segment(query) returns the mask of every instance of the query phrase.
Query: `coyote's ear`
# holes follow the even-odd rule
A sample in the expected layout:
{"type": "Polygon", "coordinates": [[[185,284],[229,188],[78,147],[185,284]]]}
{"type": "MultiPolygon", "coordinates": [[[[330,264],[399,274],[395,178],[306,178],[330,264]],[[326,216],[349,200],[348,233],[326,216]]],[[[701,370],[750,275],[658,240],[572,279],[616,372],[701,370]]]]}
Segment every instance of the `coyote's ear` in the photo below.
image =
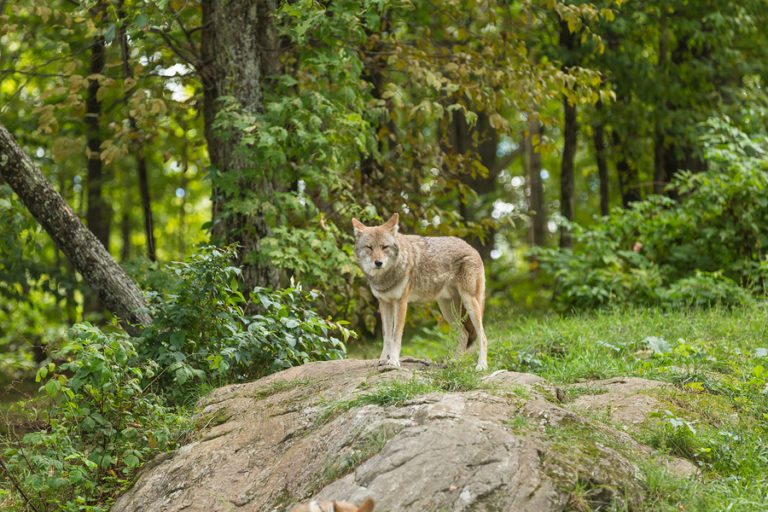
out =
{"type": "Polygon", "coordinates": [[[395,235],[398,231],[398,223],[399,217],[398,213],[394,213],[390,218],[383,226],[385,228],[392,231],[395,235]]]}
{"type": "Polygon", "coordinates": [[[355,237],[359,236],[366,228],[367,227],[358,220],[359,219],[353,218],[352,221],[355,237]]]}
{"type": "Polygon", "coordinates": [[[373,499],[369,497],[362,503],[358,509],[358,512],[373,512],[374,508],[374,503],[373,499]]]}

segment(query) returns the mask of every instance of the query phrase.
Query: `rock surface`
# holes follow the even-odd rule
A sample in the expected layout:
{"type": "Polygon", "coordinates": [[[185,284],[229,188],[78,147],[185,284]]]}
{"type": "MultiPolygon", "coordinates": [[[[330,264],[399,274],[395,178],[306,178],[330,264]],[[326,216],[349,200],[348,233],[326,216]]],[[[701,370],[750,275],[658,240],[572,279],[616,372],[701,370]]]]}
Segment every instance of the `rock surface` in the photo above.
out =
{"type": "MultiPolygon", "coordinates": [[[[608,414],[613,423],[637,423],[660,405],[647,392],[664,384],[638,379],[616,379],[590,383],[596,394],[583,386],[575,400],[560,404],[563,392],[537,376],[503,371],[486,376],[478,389],[461,392],[434,392],[416,396],[400,405],[378,406],[360,398],[394,381],[421,379],[428,372],[423,365],[406,363],[398,370],[380,372],[373,361],[346,360],[311,364],[293,368],[252,383],[227,386],[214,391],[201,402],[195,437],[176,451],[159,457],[144,469],[134,486],[113,505],[112,512],[155,511],[284,511],[297,502],[312,498],[360,501],[371,495],[376,501],[376,511],[555,511],[607,505],[632,509],[644,498],[636,459],[652,457],[664,460],[623,432],[589,419],[595,413],[608,414]]],[[[678,473],[691,474],[696,468],[677,459],[668,465],[678,473]]]]}

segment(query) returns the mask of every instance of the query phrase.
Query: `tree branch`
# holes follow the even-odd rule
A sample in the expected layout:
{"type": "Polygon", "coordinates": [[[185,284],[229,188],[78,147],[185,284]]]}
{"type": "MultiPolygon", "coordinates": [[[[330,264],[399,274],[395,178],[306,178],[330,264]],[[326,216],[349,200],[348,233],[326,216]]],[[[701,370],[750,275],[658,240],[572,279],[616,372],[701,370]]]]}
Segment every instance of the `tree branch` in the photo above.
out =
{"type": "Polygon", "coordinates": [[[11,473],[7,467],[2,457],[0,457],[0,465],[8,477],[13,486],[22,497],[25,503],[32,508],[35,512],[39,512],[39,510],[32,502],[27,496],[24,491],[20,485],[11,473]]]}
{"type": "Polygon", "coordinates": [[[496,161],[492,169],[488,170],[492,172],[490,174],[495,174],[499,172],[505,168],[515,159],[522,154],[522,146],[521,146],[496,161]]]}
{"type": "Polygon", "coordinates": [[[180,11],[175,11],[171,6],[171,10],[174,15],[174,19],[184,34],[188,42],[191,49],[192,54],[196,57],[199,62],[200,59],[200,52],[197,45],[192,37],[192,33],[185,27],[180,18],[180,11]]]}
{"type": "Polygon", "coordinates": [[[150,28],[150,32],[156,33],[160,35],[174,53],[188,64],[192,66],[199,74],[202,69],[202,64],[199,57],[192,50],[191,54],[182,48],[181,44],[164,31],[157,28],[150,28]]]}

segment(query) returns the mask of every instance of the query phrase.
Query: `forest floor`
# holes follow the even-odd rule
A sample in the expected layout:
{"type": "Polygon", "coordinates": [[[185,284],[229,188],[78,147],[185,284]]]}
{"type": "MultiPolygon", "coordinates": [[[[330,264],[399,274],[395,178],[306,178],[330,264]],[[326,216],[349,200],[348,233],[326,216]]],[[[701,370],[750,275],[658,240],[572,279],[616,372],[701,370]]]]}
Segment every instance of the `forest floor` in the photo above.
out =
{"type": "MultiPolygon", "coordinates": [[[[503,369],[537,374],[564,390],[563,402],[575,404],[592,395],[599,401],[603,390],[593,384],[596,380],[620,377],[639,377],[673,384],[653,394],[662,407],[642,423],[619,426],[638,441],[666,453],[687,459],[698,467],[698,476],[691,478],[668,478],[653,467],[641,467],[646,490],[646,510],[768,510],[768,310],[765,305],[729,309],[717,308],[705,310],[623,309],[579,315],[556,315],[528,318],[491,311],[486,326],[489,339],[491,371],[503,369]]],[[[456,348],[446,325],[440,325],[406,336],[402,355],[439,361],[453,356],[456,348]]],[[[380,343],[354,346],[349,350],[352,358],[375,358],[380,350],[380,343]]],[[[595,419],[611,425],[611,414],[601,413],[595,419]]]]}
{"type": "Polygon", "coordinates": [[[34,381],[34,375],[26,379],[9,382],[0,385],[0,438],[10,435],[12,439],[17,438],[26,433],[39,427],[45,423],[38,420],[40,413],[39,409],[45,409],[44,401],[34,398],[40,385],[34,381]]]}

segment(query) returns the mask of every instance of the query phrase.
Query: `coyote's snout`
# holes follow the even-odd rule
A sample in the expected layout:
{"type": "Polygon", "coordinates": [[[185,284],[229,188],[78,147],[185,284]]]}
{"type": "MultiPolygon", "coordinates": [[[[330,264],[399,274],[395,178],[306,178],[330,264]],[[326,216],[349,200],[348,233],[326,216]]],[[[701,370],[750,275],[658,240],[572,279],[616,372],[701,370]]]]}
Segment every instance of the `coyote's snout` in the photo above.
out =
{"type": "Polygon", "coordinates": [[[384,225],[370,227],[366,226],[356,219],[352,219],[356,240],[356,258],[367,279],[373,293],[378,300],[383,324],[384,345],[379,363],[398,366],[403,332],[408,302],[437,301],[442,314],[449,323],[460,326],[460,350],[464,351],[476,338],[479,344],[479,353],[477,369],[487,369],[487,341],[482,324],[484,305],[485,281],[483,262],[478,252],[463,240],[453,237],[427,237],[398,234],[398,215],[396,212],[384,225]]]}

